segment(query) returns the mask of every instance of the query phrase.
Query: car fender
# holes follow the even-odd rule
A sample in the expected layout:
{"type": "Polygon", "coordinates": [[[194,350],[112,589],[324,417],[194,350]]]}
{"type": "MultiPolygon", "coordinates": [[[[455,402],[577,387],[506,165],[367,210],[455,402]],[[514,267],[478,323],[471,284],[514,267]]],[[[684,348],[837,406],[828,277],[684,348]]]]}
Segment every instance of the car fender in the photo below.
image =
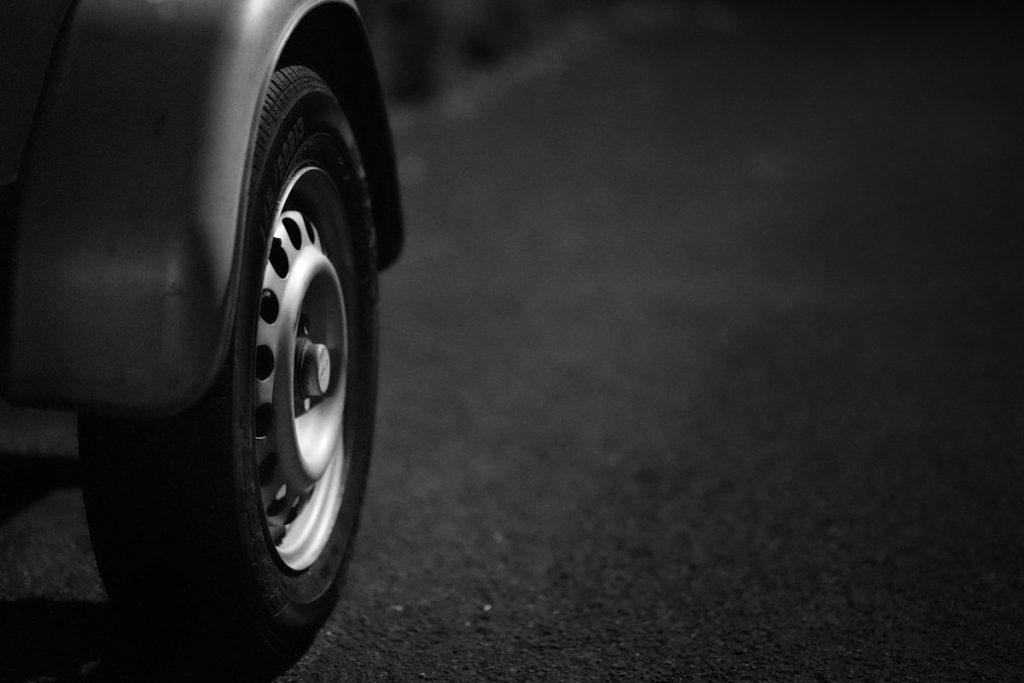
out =
{"type": "Polygon", "coordinates": [[[3,391],[11,402],[62,407],[97,413],[161,416],[180,411],[200,398],[218,376],[229,346],[237,290],[240,232],[245,221],[248,178],[262,100],[273,70],[285,60],[310,60],[332,84],[350,119],[368,173],[381,267],[393,261],[401,245],[401,219],[390,133],[365,35],[352,2],[340,0],[77,0],[66,20],[49,70],[18,182],[13,237],[9,237],[2,368],[3,391]],[[294,34],[302,34],[302,44],[288,42],[294,34]]]}

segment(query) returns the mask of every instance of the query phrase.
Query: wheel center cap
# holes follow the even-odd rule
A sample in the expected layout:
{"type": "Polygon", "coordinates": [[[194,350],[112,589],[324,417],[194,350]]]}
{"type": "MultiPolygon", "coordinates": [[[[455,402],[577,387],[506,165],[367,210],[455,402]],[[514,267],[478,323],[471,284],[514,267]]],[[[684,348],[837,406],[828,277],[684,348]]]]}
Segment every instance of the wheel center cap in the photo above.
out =
{"type": "Polygon", "coordinates": [[[331,372],[331,356],[329,348],[325,345],[312,342],[307,339],[300,339],[297,345],[297,375],[299,382],[299,390],[303,398],[311,398],[324,396],[330,388],[331,372]]]}

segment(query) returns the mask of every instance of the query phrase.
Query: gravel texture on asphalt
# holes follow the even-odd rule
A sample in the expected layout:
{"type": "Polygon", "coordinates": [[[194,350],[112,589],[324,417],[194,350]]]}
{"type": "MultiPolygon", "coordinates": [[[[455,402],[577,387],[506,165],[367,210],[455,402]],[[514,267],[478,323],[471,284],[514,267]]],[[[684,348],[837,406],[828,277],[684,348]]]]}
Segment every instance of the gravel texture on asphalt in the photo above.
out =
{"type": "Polygon", "coordinates": [[[1024,66],[1019,38],[1005,16],[788,10],[704,6],[656,15],[635,13],[608,42],[536,79],[412,118],[397,137],[407,179],[408,253],[383,282],[383,392],[377,457],[358,555],[341,605],[309,655],[281,680],[592,680],[596,679],[1009,680],[1024,677],[1024,361],[1024,66]]]}

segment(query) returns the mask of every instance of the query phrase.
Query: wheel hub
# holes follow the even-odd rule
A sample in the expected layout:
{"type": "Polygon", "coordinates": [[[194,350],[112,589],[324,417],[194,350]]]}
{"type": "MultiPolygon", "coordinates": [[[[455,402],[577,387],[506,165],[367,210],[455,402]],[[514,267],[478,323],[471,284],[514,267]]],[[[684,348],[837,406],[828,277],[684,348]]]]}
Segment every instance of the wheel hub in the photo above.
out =
{"type": "MultiPolygon", "coordinates": [[[[343,433],[345,393],[346,323],[344,299],[338,276],[326,254],[312,217],[295,210],[283,210],[275,224],[263,277],[262,292],[257,328],[254,373],[254,429],[259,470],[261,500],[269,531],[280,558],[292,569],[300,570],[312,565],[327,542],[341,503],[346,466],[343,433]]],[[[315,168],[296,173],[288,191],[306,183],[305,192],[315,192],[329,179],[315,168]]]]}
{"type": "Polygon", "coordinates": [[[330,387],[331,371],[330,350],[326,345],[313,342],[303,337],[298,340],[296,358],[296,373],[302,398],[318,398],[328,393],[330,387]]]}

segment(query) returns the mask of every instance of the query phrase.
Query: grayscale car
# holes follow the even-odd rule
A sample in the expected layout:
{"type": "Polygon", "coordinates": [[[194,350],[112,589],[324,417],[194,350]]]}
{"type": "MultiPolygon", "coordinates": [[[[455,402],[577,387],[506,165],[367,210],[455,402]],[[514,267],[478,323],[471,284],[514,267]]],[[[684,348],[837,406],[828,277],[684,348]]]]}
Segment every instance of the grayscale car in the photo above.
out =
{"type": "Polygon", "coordinates": [[[0,6],[0,228],[4,236],[0,384],[4,398],[17,405],[53,407],[78,412],[83,489],[95,555],[112,603],[127,623],[168,630],[186,646],[249,662],[286,660],[301,652],[330,612],[356,531],[371,454],[377,382],[377,274],[399,256],[403,233],[391,133],[364,27],[353,2],[339,0],[5,0],[0,6]]]}

